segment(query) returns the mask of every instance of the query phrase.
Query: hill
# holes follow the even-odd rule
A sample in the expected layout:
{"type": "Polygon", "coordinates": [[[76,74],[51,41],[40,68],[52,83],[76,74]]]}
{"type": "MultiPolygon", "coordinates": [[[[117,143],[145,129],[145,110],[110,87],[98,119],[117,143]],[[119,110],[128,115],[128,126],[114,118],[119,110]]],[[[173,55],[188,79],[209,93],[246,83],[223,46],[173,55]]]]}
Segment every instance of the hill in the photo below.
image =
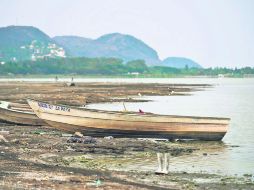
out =
{"type": "Polygon", "coordinates": [[[10,61],[31,60],[35,60],[38,58],[42,58],[46,56],[51,57],[64,57],[65,55],[63,48],[57,46],[51,38],[43,32],[37,28],[30,26],[10,26],[6,27],[0,27],[0,61],[3,62],[10,61]]]}
{"type": "Polygon", "coordinates": [[[189,68],[202,68],[198,63],[190,59],[182,57],[169,57],[165,59],[162,62],[163,66],[171,67],[176,68],[177,68],[181,69],[186,67],[187,66],[189,68]]]}
{"type": "Polygon", "coordinates": [[[96,39],[93,39],[75,36],[58,36],[51,38],[46,34],[37,28],[30,26],[10,26],[6,27],[0,27],[0,63],[3,64],[10,61],[19,61],[30,60],[34,61],[47,58],[72,57],[103,58],[115,58],[123,60],[124,63],[135,60],[144,60],[146,65],[151,66],[164,66],[178,68],[185,68],[186,64],[190,68],[194,67],[197,68],[202,68],[199,64],[187,58],[181,57],[170,57],[162,61],[160,60],[156,51],[141,40],[138,39],[133,36],[119,33],[106,34],[96,39]]]}
{"type": "Polygon", "coordinates": [[[74,57],[86,57],[86,49],[93,48],[88,44],[91,44],[92,39],[76,36],[57,36],[52,39],[56,42],[54,43],[56,43],[64,48],[69,56],[74,57]]]}
{"type": "Polygon", "coordinates": [[[64,47],[69,55],[75,57],[110,57],[123,59],[125,62],[133,60],[142,59],[149,65],[157,65],[160,61],[156,51],[150,47],[142,41],[130,35],[126,35],[118,33],[113,33],[111,34],[107,34],[102,36],[95,40],[81,37],[73,36],[58,36],[53,38],[56,42],[58,44],[64,47]]]}

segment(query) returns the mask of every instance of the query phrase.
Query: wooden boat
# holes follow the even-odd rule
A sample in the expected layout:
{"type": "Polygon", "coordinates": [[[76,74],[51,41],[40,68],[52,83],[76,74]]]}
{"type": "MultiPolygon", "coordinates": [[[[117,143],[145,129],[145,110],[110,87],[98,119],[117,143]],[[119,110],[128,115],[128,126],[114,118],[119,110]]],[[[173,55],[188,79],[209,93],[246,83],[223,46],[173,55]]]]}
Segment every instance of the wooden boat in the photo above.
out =
{"type": "Polygon", "coordinates": [[[131,112],[123,112],[103,111],[87,109],[81,109],[60,105],[54,105],[47,103],[34,100],[27,100],[29,105],[33,109],[37,116],[53,127],[64,130],[74,132],[79,131],[86,135],[95,136],[131,137],[159,138],[176,139],[186,139],[209,140],[221,140],[227,131],[230,119],[226,118],[201,117],[179,116],[169,116],[153,114],[142,114],[131,112]]]}
{"type": "Polygon", "coordinates": [[[13,103],[5,101],[0,101],[0,120],[11,123],[27,125],[46,125],[46,123],[42,120],[36,116],[36,115],[30,107],[30,106],[25,104],[13,103]]]}

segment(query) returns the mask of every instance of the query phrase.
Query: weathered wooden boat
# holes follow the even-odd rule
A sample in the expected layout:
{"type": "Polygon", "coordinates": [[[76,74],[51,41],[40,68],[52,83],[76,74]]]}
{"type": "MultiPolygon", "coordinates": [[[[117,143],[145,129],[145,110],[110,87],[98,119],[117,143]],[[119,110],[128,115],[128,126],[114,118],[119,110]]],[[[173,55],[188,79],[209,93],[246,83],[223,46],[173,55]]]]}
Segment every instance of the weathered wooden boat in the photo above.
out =
{"type": "Polygon", "coordinates": [[[13,103],[5,101],[0,101],[0,120],[11,123],[26,125],[46,125],[46,123],[44,121],[37,117],[37,116],[30,107],[29,105],[25,104],[13,103]]]}
{"type": "Polygon", "coordinates": [[[74,132],[78,131],[91,136],[102,136],[125,137],[135,137],[156,138],[179,139],[215,140],[221,140],[227,131],[230,119],[226,118],[202,117],[178,116],[169,116],[153,114],[142,114],[131,112],[123,112],[105,111],[86,109],[81,109],[60,105],[55,105],[34,100],[27,100],[29,105],[33,109],[37,116],[53,127],[64,130],[74,132]]]}

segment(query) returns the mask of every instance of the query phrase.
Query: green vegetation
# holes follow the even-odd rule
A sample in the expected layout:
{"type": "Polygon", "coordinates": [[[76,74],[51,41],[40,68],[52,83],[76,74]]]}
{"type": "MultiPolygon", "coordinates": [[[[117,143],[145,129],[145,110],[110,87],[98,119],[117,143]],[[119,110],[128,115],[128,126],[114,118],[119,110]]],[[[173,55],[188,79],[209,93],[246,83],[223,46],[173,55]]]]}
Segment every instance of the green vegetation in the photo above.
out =
{"type": "Polygon", "coordinates": [[[127,62],[126,66],[126,70],[127,69],[129,73],[144,73],[149,71],[149,69],[145,63],[145,61],[141,60],[133,60],[135,61],[131,61],[127,62]]]}
{"type": "Polygon", "coordinates": [[[34,75],[78,75],[85,76],[112,76],[131,77],[135,76],[144,77],[170,77],[193,76],[216,76],[235,77],[254,76],[254,68],[248,67],[243,68],[239,69],[237,68],[233,69],[225,68],[192,68],[186,67],[183,69],[160,66],[148,67],[143,60],[139,60],[129,61],[125,65],[121,59],[113,58],[46,58],[35,61],[9,62],[4,64],[0,64],[0,76],[17,75],[27,75],[25,76],[34,75]]]}
{"type": "MultiPolygon", "coordinates": [[[[58,51],[59,48],[55,45],[57,47],[51,47],[54,42],[51,38],[37,28],[28,26],[11,26],[7,27],[1,27],[0,30],[0,62],[4,61],[5,62],[12,60],[26,60],[31,59],[35,57],[43,56],[51,54],[51,51],[58,51]]],[[[54,55],[51,56],[55,56],[55,53],[54,55]]]]}

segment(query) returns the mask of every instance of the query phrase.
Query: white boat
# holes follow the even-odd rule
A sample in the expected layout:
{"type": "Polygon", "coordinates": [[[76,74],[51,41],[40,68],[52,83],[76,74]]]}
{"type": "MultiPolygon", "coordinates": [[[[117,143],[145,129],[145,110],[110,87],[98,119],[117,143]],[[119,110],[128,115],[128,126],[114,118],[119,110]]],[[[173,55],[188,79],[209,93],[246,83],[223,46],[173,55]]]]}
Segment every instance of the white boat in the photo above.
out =
{"type": "Polygon", "coordinates": [[[37,117],[37,116],[30,107],[30,106],[25,104],[13,103],[5,101],[0,101],[0,120],[11,123],[26,125],[46,125],[46,123],[44,121],[37,117]]]}
{"type": "Polygon", "coordinates": [[[207,117],[201,117],[165,115],[160,115],[148,113],[120,112],[85,109],[74,108],[72,107],[60,105],[55,105],[34,100],[26,100],[37,116],[53,127],[64,130],[74,132],[78,131],[91,136],[102,136],[125,137],[150,138],[182,139],[213,140],[221,140],[226,133],[228,128],[230,119],[229,118],[207,117]]]}

